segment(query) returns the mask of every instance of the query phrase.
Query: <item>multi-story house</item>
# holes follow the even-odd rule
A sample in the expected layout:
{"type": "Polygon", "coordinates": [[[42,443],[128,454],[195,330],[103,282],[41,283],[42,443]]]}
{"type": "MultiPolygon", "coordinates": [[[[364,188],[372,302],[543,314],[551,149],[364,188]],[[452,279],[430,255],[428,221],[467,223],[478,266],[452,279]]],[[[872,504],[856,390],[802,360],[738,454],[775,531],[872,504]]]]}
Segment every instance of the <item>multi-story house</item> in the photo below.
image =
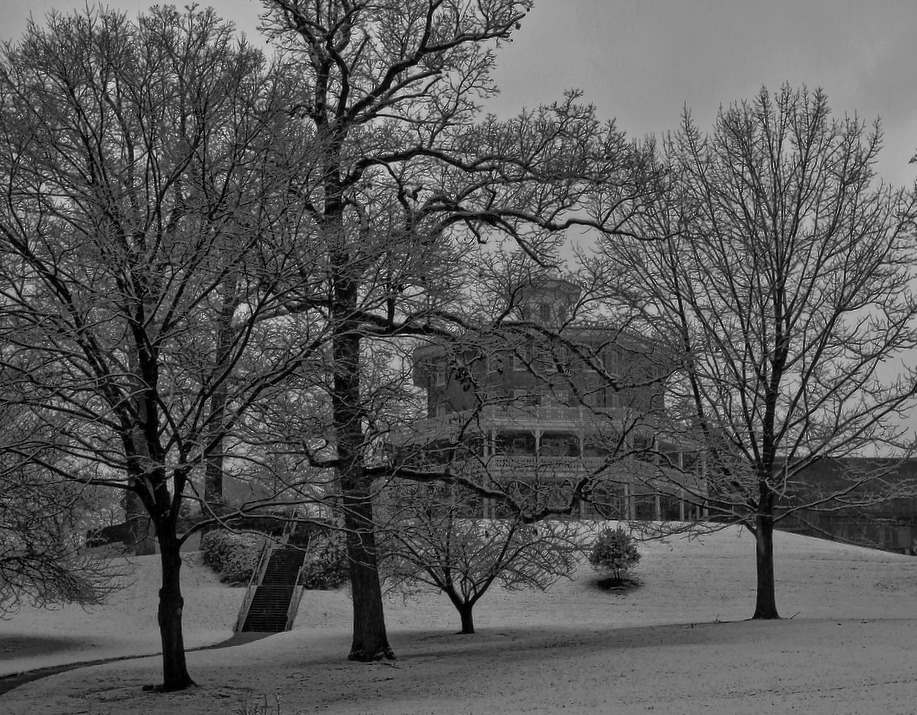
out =
{"type": "Polygon", "coordinates": [[[423,462],[433,470],[448,464],[452,471],[498,496],[478,499],[475,508],[488,515],[500,504],[499,494],[507,494],[534,509],[571,507],[572,514],[588,517],[683,520],[694,517],[702,482],[693,475],[692,456],[662,435],[665,383],[670,363],[662,347],[625,329],[576,321],[571,318],[581,289],[571,282],[553,278],[528,286],[517,295],[516,318],[498,331],[470,334],[452,343],[429,344],[414,350],[414,384],[426,391],[427,415],[408,437],[402,434],[400,448],[414,466],[423,462]]]}

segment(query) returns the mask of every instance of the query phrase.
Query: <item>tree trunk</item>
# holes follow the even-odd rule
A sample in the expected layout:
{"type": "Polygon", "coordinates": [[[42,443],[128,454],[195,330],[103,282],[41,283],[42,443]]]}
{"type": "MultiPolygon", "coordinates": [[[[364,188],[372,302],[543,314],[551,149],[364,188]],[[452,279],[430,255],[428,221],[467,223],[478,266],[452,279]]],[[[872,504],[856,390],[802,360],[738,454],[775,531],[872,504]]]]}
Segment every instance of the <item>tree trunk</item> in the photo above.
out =
{"type": "Polygon", "coordinates": [[[156,553],[156,538],[149,515],[139,494],[132,490],[126,490],[125,495],[125,520],[128,525],[131,541],[136,556],[152,555],[156,553]]]}
{"type": "Polygon", "coordinates": [[[333,416],[336,433],[338,457],[341,463],[339,468],[340,498],[347,541],[353,608],[353,644],[348,657],[352,660],[369,661],[384,657],[395,658],[387,639],[375,541],[371,483],[366,474],[363,464],[363,436],[361,422],[359,359],[360,341],[349,322],[345,320],[341,323],[345,332],[336,336],[334,345],[335,367],[333,404],[333,416]]]}
{"type": "Polygon", "coordinates": [[[774,555],[773,538],[774,524],[772,515],[759,513],[756,517],[756,556],[757,578],[756,607],[752,619],[780,619],[776,608],[774,566],[774,555]]]}
{"type": "Polygon", "coordinates": [[[459,613],[461,621],[461,634],[474,634],[475,632],[473,616],[473,603],[464,603],[460,605],[457,604],[456,607],[459,613]]]}
{"type": "Polygon", "coordinates": [[[332,414],[338,463],[338,476],[341,492],[339,496],[346,530],[353,606],[353,643],[348,659],[364,661],[395,657],[387,639],[376,549],[370,479],[366,475],[364,461],[366,448],[363,431],[364,411],[361,383],[361,325],[358,317],[359,271],[349,250],[343,215],[344,206],[339,168],[339,146],[330,146],[325,159],[328,179],[326,187],[326,240],[334,249],[331,257],[333,306],[332,351],[333,359],[332,414]]]}
{"type": "Polygon", "coordinates": [[[342,498],[344,510],[344,523],[347,530],[347,542],[353,605],[353,642],[348,658],[352,660],[370,661],[382,658],[394,659],[394,654],[388,642],[384,617],[381,585],[379,577],[370,491],[367,484],[354,484],[352,479],[347,479],[342,498]]]}
{"type": "MultiPolygon", "coordinates": [[[[205,458],[204,500],[208,507],[218,514],[222,512],[223,496],[223,437],[221,435],[213,438],[205,458]]],[[[211,417],[215,411],[219,410],[221,417],[225,404],[225,391],[221,388],[211,397],[211,417]]]]}
{"type": "Polygon", "coordinates": [[[213,368],[213,378],[215,382],[209,405],[207,440],[205,455],[204,499],[207,504],[218,513],[222,513],[223,497],[224,459],[223,450],[225,434],[224,424],[228,394],[228,374],[223,374],[230,369],[230,361],[234,339],[232,321],[239,302],[238,293],[239,277],[233,270],[222,283],[223,298],[216,326],[216,338],[217,342],[213,368]]]}
{"type": "MultiPolygon", "coordinates": [[[[222,517],[227,511],[223,493],[224,463],[223,447],[224,443],[223,425],[227,396],[227,391],[225,385],[220,385],[215,389],[210,401],[210,410],[209,419],[211,425],[204,456],[205,460],[204,481],[204,503],[202,507],[202,515],[222,517]]],[[[201,531],[202,538],[208,533],[218,528],[219,523],[212,523],[204,527],[201,531]]]]}
{"type": "Polygon", "coordinates": [[[348,658],[352,660],[369,661],[381,658],[395,658],[387,639],[376,549],[370,481],[367,477],[363,465],[363,436],[361,424],[359,362],[360,341],[348,320],[343,320],[343,334],[339,333],[334,342],[335,370],[332,405],[339,461],[340,502],[346,530],[353,609],[353,643],[348,658]]]}
{"type": "Polygon", "coordinates": [[[183,599],[180,587],[180,578],[181,564],[180,545],[173,530],[169,529],[167,525],[159,525],[159,541],[161,554],[162,584],[159,594],[158,621],[160,630],[162,649],[163,677],[162,690],[171,691],[184,689],[195,684],[187,670],[182,625],[183,599]]]}

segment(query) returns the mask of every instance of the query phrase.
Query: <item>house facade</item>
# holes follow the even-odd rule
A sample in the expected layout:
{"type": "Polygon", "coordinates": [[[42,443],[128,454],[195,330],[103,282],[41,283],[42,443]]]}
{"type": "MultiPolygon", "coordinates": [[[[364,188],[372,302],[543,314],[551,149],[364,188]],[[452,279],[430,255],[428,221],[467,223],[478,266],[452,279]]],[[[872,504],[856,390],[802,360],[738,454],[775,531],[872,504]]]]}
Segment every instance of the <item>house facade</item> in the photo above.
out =
{"type": "Polygon", "coordinates": [[[480,489],[467,492],[473,511],[488,515],[498,513],[503,494],[535,511],[555,509],[586,518],[681,520],[694,518],[703,488],[694,456],[661,434],[668,357],[658,345],[624,329],[573,320],[580,289],[571,282],[553,278],[526,287],[518,292],[514,318],[498,331],[469,335],[451,344],[428,344],[413,351],[413,382],[426,393],[426,417],[400,438],[400,451],[411,466],[425,465],[432,471],[446,467],[480,489]]]}

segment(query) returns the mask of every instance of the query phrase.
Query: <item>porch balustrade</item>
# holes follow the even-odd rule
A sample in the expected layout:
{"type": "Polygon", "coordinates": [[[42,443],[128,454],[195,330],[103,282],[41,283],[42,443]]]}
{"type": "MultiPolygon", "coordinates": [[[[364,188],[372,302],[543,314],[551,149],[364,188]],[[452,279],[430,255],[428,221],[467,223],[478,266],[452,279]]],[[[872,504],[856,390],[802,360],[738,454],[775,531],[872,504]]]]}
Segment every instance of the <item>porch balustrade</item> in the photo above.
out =
{"type": "Polygon", "coordinates": [[[411,435],[446,435],[451,434],[461,427],[496,428],[535,424],[548,428],[554,425],[581,427],[590,427],[598,425],[606,425],[612,428],[615,424],[635,420],[635,414],[628,408],[600,408],[584,406],[569,407],[557,406],[536,406],[526,407],[504,406],[488,406],[481,409],[449,413],[443,417],[420,419],[409,426],[398,430],[398,436],[409,439],[411,435]]]}

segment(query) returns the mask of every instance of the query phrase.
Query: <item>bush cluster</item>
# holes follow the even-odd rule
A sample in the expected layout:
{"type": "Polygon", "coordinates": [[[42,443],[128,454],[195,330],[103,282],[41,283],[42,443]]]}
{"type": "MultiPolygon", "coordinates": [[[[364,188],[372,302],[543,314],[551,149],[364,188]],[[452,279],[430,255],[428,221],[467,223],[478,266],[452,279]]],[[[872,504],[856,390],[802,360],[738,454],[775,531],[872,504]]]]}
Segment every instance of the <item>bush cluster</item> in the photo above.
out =
{"type": "Polygon", "coordinates": [[[342,532],[334,531],[323,531],[313,535],[306,553],[299,583],[308,589],[317,590],[326,590],[339,588],[349,581],[349,570],[345,536],[342,532]]]}
{"type": "Polygon", "coordinates": [[[625,578],[629,570],[637,564],[641,557],[637,549],[636,543],[632,535],[622,527],[604,529],[597,538],[589,554],[589,561],[596,570],[609,573],[614,581],[620,582],[625,578]]]}
{"type": "Polygon", "coordinates": [[[220,529],[209,532],[201,539],[204,563],[214,569],[218,574],[221,582],[233,585],[247,584],[257,566],[264,539],[262,535],[247,533],[235,533],[220,529]]]}

